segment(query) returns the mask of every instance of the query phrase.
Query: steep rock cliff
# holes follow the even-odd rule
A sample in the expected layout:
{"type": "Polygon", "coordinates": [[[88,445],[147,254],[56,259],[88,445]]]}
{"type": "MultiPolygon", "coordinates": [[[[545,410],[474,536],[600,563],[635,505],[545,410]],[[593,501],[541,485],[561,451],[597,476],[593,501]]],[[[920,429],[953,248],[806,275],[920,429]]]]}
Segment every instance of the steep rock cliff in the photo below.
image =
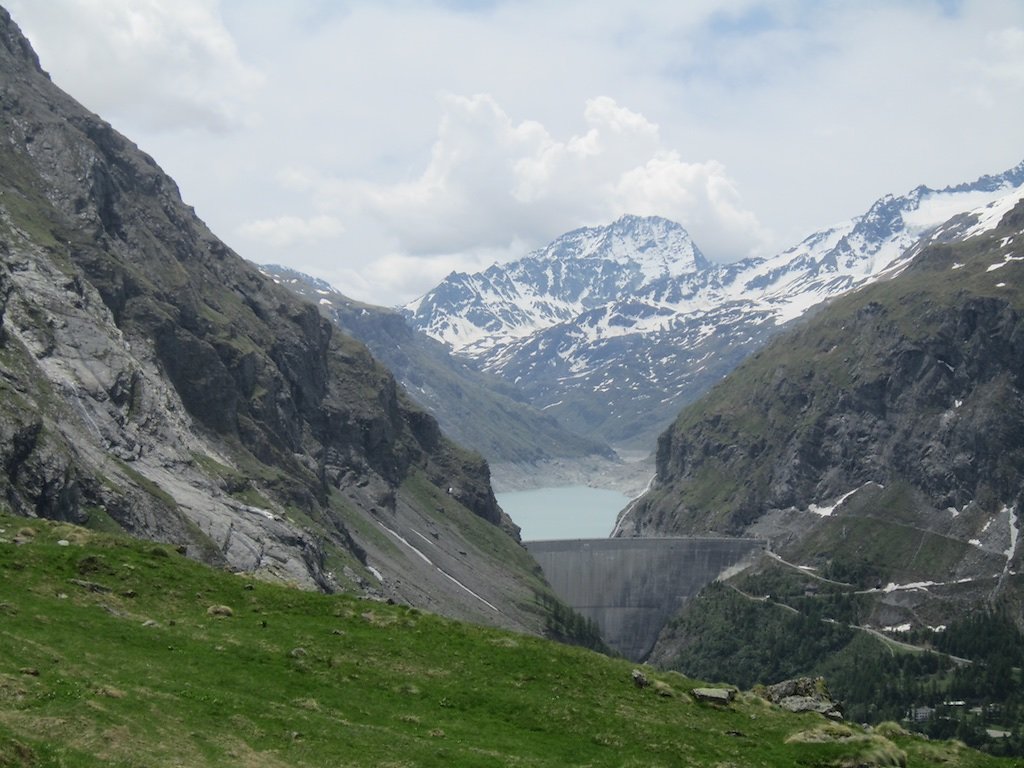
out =
{"type": "Polygon", "coordinates": [[[0,425],[0,502],[19,514],[53,517],[96,526],[117,526],[136,535],[179,543],[197,558],[324,590],[346,589],[395,598],[455,616],[534,630],[544,623],[533,592],[547,589],[492,494],[486,462],[446,441],[434,420],[412,404],[362,345],[335,331],[316,311],[241,259],[210,232],[151,158],[52,84],[13,20],[0,8],[0,425]]]}
{"type": "MultiPolygon", "coordinates": [[[[960,606],[1020,588],[1020,517],[1024,453],[1024,203],[1012,199],[991,210],[960,218],[959,234],[947,243],[953,224],[921,248],[902,275],[835,300],[815,316],[750,358],[702,400],[684,411],[658,442],[657,475],[652,489],[620,519],[617,535],[740,534],[771,538],[773,549],[791,562],[837,575],[866,589],[892,585],[873,617],[882,623],[922,622],[928,613],[921,606],[948,586],[960,606]],[[917,599],[895,608],[899,584],[927,584],[917,599]]],[[[941,623],[944,608],[934,607],[933,624],[941,623]]]]}
{"type": "Polygon", "coordinates": [[[560,459],[614,460],[614,454],[606,444],[570,432],[549,414],[530,405],[514,385],[476,369],[471,362],[455,355],[442,343],[413,328],[399,311],[356,301],[345,296],[322,281],[279,265],[264,265],[261,270],[289,289],[318,303],[321,313],[345,332],[368,346],[376,358],[392,372],[412,398],[438,420],[447,435],[484,455],[497,475],[503,465],[524,465],[524,471],[533,473],[537,465],[560,459]]]}

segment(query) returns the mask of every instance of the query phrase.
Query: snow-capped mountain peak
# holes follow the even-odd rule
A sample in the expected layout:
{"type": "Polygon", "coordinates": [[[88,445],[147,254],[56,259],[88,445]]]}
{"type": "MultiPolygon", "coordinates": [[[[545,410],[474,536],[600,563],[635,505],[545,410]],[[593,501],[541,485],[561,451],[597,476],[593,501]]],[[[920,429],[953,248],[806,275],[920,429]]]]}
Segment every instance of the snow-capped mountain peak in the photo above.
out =
{"type": "Polygon", "coordinates": [[[677,279],[709,269],[710,265],[682,226],[663,218],[626,215],[605,227],[583,227],[562,235],[547,246],[505,265],[496,264],[476,274],[452,273],[432,291],[403,308],[416,327],[459,350],[488,346],[526,336],[572,319],[626,295],[638,295],[660,281],[677,279]]]}
{"type": "Polygon", "coordinates": [[[605,260],[623,264],[636,264],[647,280],[695,272],[708,268],[709,264],[683,227],[675,222],[656,216],[645,217],[624,215],[608,226],[581,228],[562,235],[546,247],[528,256],[539,259],[563,259],[567,258],[605,260]]]}
{"type": "Polygon", "coordinates": [[[575,229],[521,259],[474,274],[454,274],[404,310],[414,326],[478,362],[485,369],[518,384],[535,405],[543,407],[577,432],[599,436],[612,443],[649,443],[674,415],[788,322],[819,303],[864,284],[898,273],[917,252],[911,247],[925,235],[959,238],[980,220],[966,214],[1024,187],[1024,162],[1007,172],[939,190],[919,186],[903,195],[884,195],[859,216],[812,234],[798,244],[770,258],[752,258],[729,264],[710,264],[681,225],[656,217],[625,216],[606,226],[575,229]],[[959,214],[964,226],[935,228],[959,214]]]}

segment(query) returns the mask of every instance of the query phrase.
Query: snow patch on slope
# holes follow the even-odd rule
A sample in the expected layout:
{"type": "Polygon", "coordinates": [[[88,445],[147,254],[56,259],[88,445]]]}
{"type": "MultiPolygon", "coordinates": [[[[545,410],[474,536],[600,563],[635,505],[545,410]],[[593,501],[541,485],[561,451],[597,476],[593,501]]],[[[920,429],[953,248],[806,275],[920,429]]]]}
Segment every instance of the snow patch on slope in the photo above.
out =
{"type": "Polygon", "coordinates": [[[831,516],[834,511],[838,508],[851,496],[863,488],[867,485],[877,485],[873,483],[867,483],[840,496],[830,505],[823,505],[821,506],[814,504],[809,505],[808,511],[820,516],[825,517],[831,516]]]}
{"type": "Polygon", "coordinates": [[[1020,534],[1020,520],[1015,506],[1004,507],[1003,512],[1007,514],[1009,519],[1009,547],[1004,553],[1007,558],[1008,562],[1016,555],[1019,544],[1020,534]]]}
{"type": "Polygon", "coordinates": [[[1024,187],[1021,187],[990,202],[986,205],[973,213],[977,217],[977,223],[965,232],[964,238],[973,237],[988,232],[995,228],[1003,218],[1024,196],[1024,187]]]}

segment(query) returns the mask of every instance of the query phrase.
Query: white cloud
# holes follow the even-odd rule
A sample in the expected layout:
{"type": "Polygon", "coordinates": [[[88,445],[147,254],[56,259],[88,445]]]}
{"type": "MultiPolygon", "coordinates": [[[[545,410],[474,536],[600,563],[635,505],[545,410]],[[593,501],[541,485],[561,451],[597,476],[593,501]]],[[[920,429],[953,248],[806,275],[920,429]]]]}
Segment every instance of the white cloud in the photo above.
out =
{"type": "Polygon", "coordinates": [[[328,215],[319,215],[307,218],[289,215],[274,218],[253,220],[239,227],[239,234],[244,238],[250,240],[263,241],[274,247],[283,248],[298,245],[309,244],[336,238],[345,231],[343,224],[336,217],[328,215]]]}
{"type": "Polygon", "coordinates": [[[74,83],[73,94],[91,109],[110,119],[124,118],[127,123],[143,130],[202,129],[219,132],[239,127],[246,119],[249,100],[262,81],[260,73],[242,61],[233,39],[221,21],[216,0],[130,0],[46,0],[45,4],[26,0],[13,0],[8,4],[57,84],[74,83]]]}
{"type": "MultiPolygon", "coordinates": [[[[517,242],[536,247],[574,226],[605,223],[623,214],[659,215],[685,223],[702,248],[712,257],[730,261],[760,249],[766,236],[753,213],[744,208],[736,186],[719,162],[684,162],[678,152],[664,147],[657,124],[603,96],[587,102],[583,113],[584,131],[563,139],[553,136],[539,121],[514,121],[489,94],[467,97],[448,95],[442,98],[443,114],[427,166],[416,177],[385,185],[345,179],[324,179],[313,187],[313,202],[350,218],[370,217],[395,238],[400,251],[410,255],[477,254],[517,242]]],[[[289,184],[310,183],[311,174],[292,170],[285,174],[289,184]]]]}
{"type": "Polygon", "coordinates": [[[397,295],[414,296],[423,291],[423,286],[432,286],[437,284],[453,271],[477,271],[486,265],[472,256],[459,254],[449,254],[433,257],[418,257],[400,253],[391,253],[369,260],[351,276],[353,280],[362,280],[369,290],[373,286],[378,290],[382,289],[397,295]]]}
{"type": "Polygon", "coordinates": [[[904,215],[904,221],[913,228],[924,229],[942,224],[958,214],[984,207],[992,201],[1002,198],[1008,193],[1008,189],[1003,188],[992,192],[978,191],[949,194],[938,197],[926,197],[922,199],[917,210],[912,211],[904,215]]]}
{"type": "Polygon", "coordinates": [[[992,109],[1000,107],[1008,91],[1018,98],[1024,89],[1024,29],[1016,26],[989,32],[986,36],[987,45],[981,56],[968,59],[962,69],[964,74],[959,79],[959,89],[984,108],[992,109]]]}
{"type": "Polygon", "coordinates": [[[122,129],[175,177],[187,202],[248,259],[288,264],[333,281],[359,299],[399,304],[433,287],[413,281],[524,253],[575,226],[607,222],[621,212],[656,213],[681,221],[710,256],[728,259],[760,248],[782,251],[815,228],[861,213],[882,193],[902,193],[921,183],[939,187],[1002,171],[1024,157],[1019,127],[1024,121],[1024,4],[1017,0],[772,0],[655,0],[632,4],[609,0],[498,0],[486,4],[361,0],[9,0],[5,4],[29,35],[57,83],[122,129]],[[313,224],[320,217],[331,217],[344,232],[313,224]]]}
{"type": "Polygon", "coordinates": [[[683,223],[709,258],[720,261],[730,261],[749,255],[765,255],[771,237],[752,212],[744,207],[739,191],[720,163],[713,161],[698,163],[684,163],[677,153],[662,150],[644,164],[624,173],[615,191],[621,208],[642,215],[655,215],[668,210],[667,217],[683,223]]]}

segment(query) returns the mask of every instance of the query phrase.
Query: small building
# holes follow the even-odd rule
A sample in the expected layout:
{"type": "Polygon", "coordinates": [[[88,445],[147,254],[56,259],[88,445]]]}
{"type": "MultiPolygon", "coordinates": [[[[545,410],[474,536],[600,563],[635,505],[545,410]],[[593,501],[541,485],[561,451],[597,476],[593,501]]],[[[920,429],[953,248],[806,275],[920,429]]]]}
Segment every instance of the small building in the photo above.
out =
{"type": "Polygon", "coordinates": [[[934,708],[927,706],[923,706],[921,707],[915,707],[910,710],[908,714],[908,719],[915,723],[924,723],[931,719],[935,712],[934,708]]]}

